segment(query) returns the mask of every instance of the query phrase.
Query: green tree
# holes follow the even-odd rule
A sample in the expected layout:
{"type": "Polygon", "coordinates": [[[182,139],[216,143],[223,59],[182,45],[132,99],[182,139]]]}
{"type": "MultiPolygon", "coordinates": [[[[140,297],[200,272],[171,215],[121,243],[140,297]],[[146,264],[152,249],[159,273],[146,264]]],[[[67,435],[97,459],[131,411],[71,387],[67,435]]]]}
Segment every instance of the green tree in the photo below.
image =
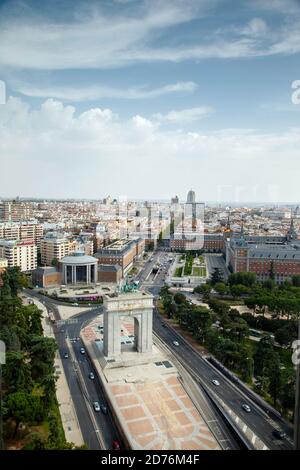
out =
{"type": "Polygon", "coordinates": [[[228,293],[228,289],[225,283],[223,282],[218,282],[214,285],[214,289],[218,294],[223,295],[227,294],[228,293]]]}
{"type": "Polygon", "coordinates": [[[256,283],[256,275],[253,273],[244,272],[240,272],[238,273],[234,273],[229,276],[228,281],[229,285],[231,286],[235,284],[240,284],[244,285],[248,287],[253,287],[256,283]]]}
{"type": "Polygon", "coordinates": [[[179,292],[174,295],[174,300],[177,305],[183,304],[187,302],[185,295],[179,292]]]}
{"type": "Polygon", "coordinates": [[[297,323],[293,321],[290,321],[280,328],[276,330],[275,335],[275,339],[280,345],[284,346],[288,346],[290,347],[293,341],[297,339],[298,335],[298,330],[297,323]]]}
{"type": "Polygon", "coordinates": [[[272,260],[270,264],[269,278],[272,280],[276,279],[275,278],[274,267],[274,261],[272,260]]]}
{"type": "Polygon", "coordinates": [[[212,286],[216,285],[217,283],[221,283],[223,280],[223,275],[220,269],[221,268],[215,267],[211,276],[210,281],[212,286]]]}
{"type": "Polygon", "coordinates": [[[32,377],[34,378],[45,377],[43,376],[53,375],[54,369],[53,369],[55,354],[57,347],[55,340],[51,338],[34,335],[31,339],[30,350],[29,354],[30,358],[30,362],[32,371],[32,377]]]}
{"type": "Polygon", "coordinates": [[[300,275],[296,275],[292,277],[292,285],[296,287],[300,287],[300,275]]]}
{"type": "Polygon", "coordinates": [[[202,284],[194,288],[194,293],[203,294],[209,294],[211,291],[211,285],[207,283],[206,284],[202,284]]]}
{"type": "Polygon", "coordinates": [[[24,352],[10,351],[6,353],[6,363],[3,367],[3,376],[5,387],[9,389],[10,392],[21,391],[29,391],[32,389],[31,368],[29,363],[28,358],[24,352]]]}
{"type": "Polygon", "coordinates": [[[5,399],[5,405],[7,409],[7,414],[15,420],[15,428],[14,437],[17,434],[19,426],[21,422],[25,423],[38,421],[39,422],[43,419],[44,415],[44,411],[39,397],[30,394],[23,391],[19,391],[14,393],[9,394],[5,399]]]}

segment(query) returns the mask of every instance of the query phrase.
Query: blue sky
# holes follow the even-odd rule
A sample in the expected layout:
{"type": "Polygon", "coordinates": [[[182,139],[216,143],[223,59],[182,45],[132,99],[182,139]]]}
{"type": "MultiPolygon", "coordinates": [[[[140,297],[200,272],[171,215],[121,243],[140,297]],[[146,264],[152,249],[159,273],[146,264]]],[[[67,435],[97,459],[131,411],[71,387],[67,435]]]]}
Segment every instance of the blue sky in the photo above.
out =
{"type": "Polygon", "coordinates": [[[265,201],[275,202],[284,201],[298,202],[300,126],[300,107],[291,102],[291,83],[300,78],[300,2],[296,0],[255,0],[251,1],[215,0],[108,0],[90,2],[68,1],[37,2],[25,1],[0,1],[0,77],[7,86],[7,103],[0,106],[0,149],[1,175],[0,196],[71,197],[101,197],[107,194],[126,195],[130,198],[168,198],[177,192],[182,198],[191,186],[202,200],[265,201]],[[14,165],[16,169],[16,187],[12,186],[3,175],[14,165]]]}

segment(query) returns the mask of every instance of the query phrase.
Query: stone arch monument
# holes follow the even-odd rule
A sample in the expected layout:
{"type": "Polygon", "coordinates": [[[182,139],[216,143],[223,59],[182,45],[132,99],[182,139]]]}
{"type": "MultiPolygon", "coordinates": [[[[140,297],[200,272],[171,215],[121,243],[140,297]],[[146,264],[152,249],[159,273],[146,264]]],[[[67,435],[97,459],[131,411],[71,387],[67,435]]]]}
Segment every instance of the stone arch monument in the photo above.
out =
{"type": "Polygon", "coordinates": [[[121,355],[121,344],[120,333],[121,327],[120,322],[120,318],[124,316],[134,317],[134,331],[136,350],[139,353],[152,353],[152,325],[153,303],[153,296],[143,291],[133,291],[135,292],[120,293],[114,297],[108,295],[104,296],[104,326],[103,347],[104,357],[111,358],[121,355]]]}

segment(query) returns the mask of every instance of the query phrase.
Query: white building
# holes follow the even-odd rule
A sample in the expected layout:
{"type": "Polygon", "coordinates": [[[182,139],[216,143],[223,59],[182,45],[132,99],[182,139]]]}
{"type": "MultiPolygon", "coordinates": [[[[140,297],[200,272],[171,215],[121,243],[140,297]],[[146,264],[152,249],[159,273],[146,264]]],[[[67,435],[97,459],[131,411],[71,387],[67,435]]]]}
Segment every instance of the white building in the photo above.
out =
{"type": "Polygon", "coordinates": [[[0,258],[5,258],[7,261],[9,267],[20,267],[21,272],[33,271],[37,266],[37,247],[34,242],[28,241],[8,240],[0,239],[0,258]]]}
{"type": "Polygon", "coordinates": [[[35,243],[39,248],[40,244],[40,241],[43,236],[43,226],[35,220],[29,220],[31,221],[9,222],[0,222],[0,239],[13,240],[27,241],[31,241],[35,243]]]}
{"type": "Polygon", "coordinates": [[[70,243],[69,239],[62,235],[55,233],[48,233],[41,241],[41,261],[42,265],[47,266],[51,266],[53,259],[60,261],[64,257],[68,255],[70,251],[70,243]]]}

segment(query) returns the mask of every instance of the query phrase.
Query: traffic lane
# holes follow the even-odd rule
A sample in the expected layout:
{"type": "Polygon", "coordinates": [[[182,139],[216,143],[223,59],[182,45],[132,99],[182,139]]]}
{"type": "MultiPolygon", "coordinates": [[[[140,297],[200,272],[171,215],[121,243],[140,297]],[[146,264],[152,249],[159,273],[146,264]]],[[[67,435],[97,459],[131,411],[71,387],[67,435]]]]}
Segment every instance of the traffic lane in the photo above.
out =
{"type": "Polygon", "coordinates": [[[95,374],[90,365],[85,354],[81,354],[80,351],[81,344],[74,344],[73,347],[83,380],[84,381],[87,393],[87,398],[91,409],[95,417],[97,423],[105,442],[105,446],[108,450],[111,447],[113,438],[115,433],[111,429],[112,424],[106,419],[106,415],[103,414],[102,411],[96,412],[93,407],[93,402],[98,402],[100,405],[106,403],[103,395],[99,389],[96,389],[95,381],[96,379],[93,380],[89,378],[89,373],[92,372],[95,374]]]}
{"type": "MultiPolygon", "coordinates": [[[[90,449],[100,450],[100,445],[97,438],[96,431],[89,415],[86,402],[84,398],[82,390],[80,386],[78,376],[74,368],[73,362],[70,358],[70,352],[69,347],[66,341],[66,337],[68,336],[68,327],[54,327],[55,338],[58,345],[62,361],[62,365],[70,392],[74,405],[84,441],[90,449]],[[68,358],[64,358],[64,353],[68,353],[68,358]]],[[[54,312],[56,318],[60,318],[59,312],[56,305],[54,305],[52,301],[47,299],[43,302],[47,309],[54,312]]],[[[80,324],[73,328],[71,328],[74,334],[80,330],[80,324]]],[[[82,314],[82,322],[86,321],[86,314],[82,314]]],[[[99,312],[89,312],[89,316],[91,317],[99,312]]],[[[37,298],[42,296],[36,295],[37,298]]]]}
{"type": "Polygon", "coordinates": [[[100,445],[96,435],[94,427],[92,422],[89,416],[85,400],[84,399],[76,371],[75,371],[73,362],[70,358],[70,352],[65,340],[61,339],[59,342],[60,346],[60,350],[62,349],[68,353],[69,357],[67,358],[62,357],[62,364],[69,389],[76,412],[76,413],[82,434],[84,442],[87,444],[88,448],[98,450],[100,449],[100,445]]]}
{"type": "Polygon", "coordinates": [[[87,354],[81,354],[80,349],[84,347],[82,341],[78,341],[72,345],[75,353],[88,394],[89,401],[91,405],[95,402],[99,402],[100,405],[103,404],[107,405],[108,412],[105,416],[102,411],[98,412],[93,411],[98,425],[101,430],[107,449],[111,449],[113,440],[117,439],[122,442],[108,406],[103,389],[100,383],[96,372],[87,354]],[[89,378],[90,372],[93,372],[95,379],[93,380],[89,378]]]}
{"type": "MultiPolygon", "coordinates": [[[[68,325],[68,334],[70,338],[74,339],[72,342],[72,346],[86,387],[88,392],[89,400],[91,404],[96,401],[107,405],[106,398],[94,367],[87,354],[81,354],[80,349],[85,346],[79,336],[81,328],[94,317],[99,315],[99,311],[97,310],[93,312],[89,312],[88,317],[82,313],[80,320],[77,324],[72,324],[68,325]],[[95,379],[93,380],[89,378],[89,373],[93,371],[95,379]]],[[[122,440],[113,419],[108,406],[108,413],[106,416],[101,412],[94,412],[95,418],[102,433],[106,446],[108,449],[112,447],[112,441],[116,439],[122,444],[122,440]]]]}
{"type": "Polygon", "coordinates": [[[215,268],[220,268],[223,273],[225,278],[227,278],[229,273],[222,255],[218,255],[208,254],[205,257],[207,264],[207,266],[210,276],[215,268]]]}
{"type": "MultiPolygon", "coordinates": [[[[240,405],[247,400],[235,393],[233,396],[231,385],[224,381],[224,376],[220,373],[214,370],[196,353],[192,350],[189,345],[182,341],[181,336],[171,332],[164,328],[160,329],[160,325],[154,325],[156,326],[155,330],[158,330],[161,337],[164,336],[164,338],[168,343],[171,349],[176,353],[183,356],[186,363],[204,378],[205,378],[211,387],[212,383],[212,379],[216,379],[223,383],[223,387],[216,387],[216,394],[222,396],[233,405],[240,405]],[[173,344],[174,340],[178,341],[179,347],[173,344]],[[230,388],[229,393],[228,393],[228,387],[230,388]]],[[[266,419],[262,412],[258,411],[261,416],[266,419]]]]}
{"type": "MultiPolygon", "coordinates": [[[[163,339],[169,343],[170,348],[184,359],[185,363],[189,366],[211,386],[211,380],[216,377],[223,385],[216,388],[215,393],[222,398],[249,427],[255,430],[255,433],[265,442],[274,448],[275,444],[272,436],[273,426],[265,416],[263,412],[252,404],[250,404],[252,411],[251,413],[244,412],[241,408],[242,403],[247,403],[247,399],[242,396],[228,383],[224,381],[224,376],[217,372],[211,370],[206,362],[186,344],[183,342],[181,337],[175,333],[168,332],[166,328],[161,327],[156,319],[155,329],[163,339]],[[173,345],[173,340],[179,341],[180,347],[173,345]]],[[[291,448],[287,442],[283,444],[289,448],[291,448]]],[[[282,445],[277,443],[275,447],[282,447],[282,445]]]]}
{"type": "MultiPolygon", "coordinates": [[[[205,374],[206,378],[211,379],[216,378],[225,384],[238,400],[240,398],[242,404],[249,401],[252,409],[256,414],[260,416],[263,421],[267,420],[269,424],[268,429],[270,429],[270,426],[274,429],[271,421],[275,422],[277,426],[278,426],[289,435],[290,431],[290,427],[286,424],[282,418],[274,418],[270,419],[265,411],[260,408],[259,406],[252,402],[251,397],[244,396],[244,394],[229,381],[225,379],[223,374],[213,368],[196,352],[187,344],[183,342],[179,334],[168,328],[169,338],[168,338],[172,345],[172,340],[176,339],[180,344],[181,350],[186,349],[186,351],[189,355],[189,359],[196,369],[202,367],[202,374],[205,374]]],[[[156,326],[159,330],[161,327],[161,323],[158,317],[156,317],[156,326]]],[[[226,400],[233,402],[230,394],[226,400]]],[[[166,330],[167,328],[163,328],[161,331],[163,335],[163,329],[166,330]]],[[[174,346],[174,351],[178,350],[174,346]]],[[[220,387],[217,387],[219,392],[220,387]]]]}
{"type": "Polygon", "coordinates": [[[136,276],[136,280],[141,280],[139,281],[143,282],[151,272],[153,268],[157,262],[161,254],[160,252],[153,254],[153,260],[149,262],[148,263],[142,271],[136,276]]]}

